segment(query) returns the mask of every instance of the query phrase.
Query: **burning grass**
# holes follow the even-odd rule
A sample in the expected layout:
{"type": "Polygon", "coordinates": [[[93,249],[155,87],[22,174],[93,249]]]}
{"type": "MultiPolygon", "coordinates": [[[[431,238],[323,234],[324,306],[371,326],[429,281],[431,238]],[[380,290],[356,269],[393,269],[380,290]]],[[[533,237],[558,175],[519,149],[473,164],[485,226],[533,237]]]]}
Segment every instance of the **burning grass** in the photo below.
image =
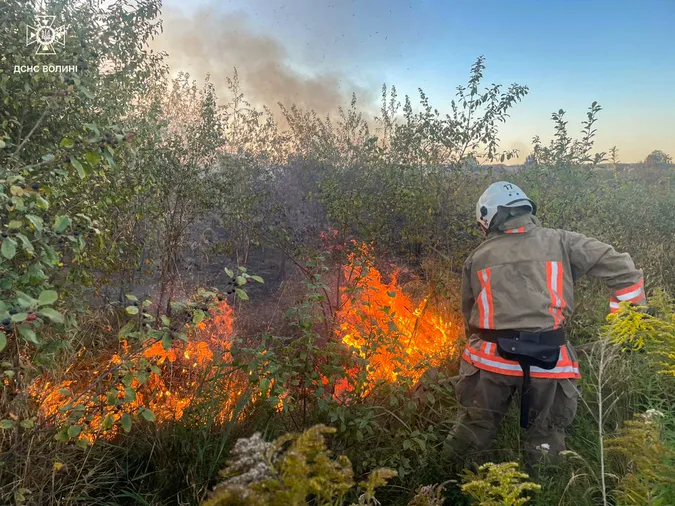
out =
{"type": "MultiPolygon", "coordinates": [[[[60,434],[64,440],[71,438],[91,442],[100,437],[109,439],[123,430],[128,431],[135,416],[162,423],[179,420],[201,399],[219,399],[209,410],[209,418],[223,422],[230,419],[239,396],[249,385],[247,366],[234,366],[230,348],[234,331],[232,308],[225,302],[221,302],[209,309],[209,317],[196,325],[189,325],[186,330],[187,342],[175,338],[168,347],[161,341],[146,340],[150,344],[143,346],[129,340],[122,340],[118,350],[101,355],[95,360],[82,360],[70,366],[64,380],[57,383],[46,377],[37,378],[28,390],[39,407],[39,420],[43,425],[53,423],[63,428],[60,434]]],[[[395,268],[388,281],[374,265],[372,249],[362,244],[349,257],[342,274],[347,283],[341,294],[341,303],[336,313],[334,330],[337,343],[345,345],[344,352],[352,351],[365,369],[354,369],[356,362],[346,359],[342,366],[344,373],[336,375],[330,393],[339,398],[340,394],[353,389],[357,376],[367,378],[358,391],[367,393],[380,382],[416,381],[428,367],[439,365],[456,354],[460,327],[451,321],[452,315],[433,305],[427,297],[416,304],[399,283],[399,270],[395,268]]],[[[322,381],[316,382],[315,389],[325,387],[328,379],[321,374],[322,381]]],[[[279,394],[280,406],[287,392],[279,394]]]]}
{"type": "MultiPolygon", "coordinates": [[[[55,384],[47,377],[37,378],[29,388],[29,393],[39,405],[39,418],[41,422],[72,425],[67,436],[90,441],[100,437],[109,438],[118,433],[120,426],[126,430],[133,414],[159,422],[181,419],[197,397],[201,389],[214,378],[218,368],[212,367],[217,358],[227,354],[233,330],[233,316],[231,307],[224,300],[210,310],[211,318],[186,328],[187,342],[175,339],[167,350],[159,340],[147,346],[134,349],[127,340],[122,340],[116,353],[103,354],[93,361],[83,361],[72,364],[66,372],[67,379],[55,384]]],[[[219,412],[223,417],[230,413],[236,396],[230,394],[219,412]]],[[[233,376],[219,378],[218,388],[232,387],[233,376]]],[[[241,388],[232,388],[237,393],[241,388]]]]}
{"type": "Polygon", "coordinates": [[[357,252],[349,255],[348,264],[342,271],[346,280],[353,280],[345,291],[337,316],[338,323],[335,331],[342,342],[356,349],[359,354],[368,360],[368,374],[371,381],[396,381],[404,377],[416,381],[429,366],[435,366],[455,355],[461,327],[451,321],[453,316],[432,305],[428,297],[416,304],[399,283],[400,269],[392,266],[394,270],[388,282],[384,280],[381,272],[374,266],[372,249],[364,245],[357,252]]]}

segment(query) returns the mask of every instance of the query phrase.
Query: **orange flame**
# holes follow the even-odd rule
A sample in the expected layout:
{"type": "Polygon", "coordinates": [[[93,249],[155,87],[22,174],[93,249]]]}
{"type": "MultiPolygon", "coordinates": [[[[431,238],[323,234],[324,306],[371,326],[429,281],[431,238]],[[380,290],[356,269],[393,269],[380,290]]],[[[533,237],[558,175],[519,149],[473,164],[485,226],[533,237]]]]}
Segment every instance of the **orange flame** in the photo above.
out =
{"type": "MultiPolygon", "coordinates": [[[[130,345],[125,341],[121,341],[121,353],[101,357],[93,367],[91,363],[74,364],[66,372],[75,378],[64,380],[55,386],[45,377],[37,378],[28,389],[34,399],[39,402],[39,414],[42,419],[52,418],[62,423],[67,419],[63,407],[68,405],[74,395],[79,397],[75,404],[83,407],[80,423],[86,427],[78,437],[92,441],[98,437],[112,436],[117,433],[117,425],[111,429],[106,428],[110,421],[117,424],[125,413],[133,413],[142,408],[149,408],[154,414],[158,422],[180,419],[191,404],[200,385],[209,379],[215,355],[228,351],[233,330],[233,316],[231,307],[224,301],[210,311],[212,318],[193,327],[187,326],[188,342],[175,339],[167,351],[159,341],[143,350],[135,353],[124,362],[121,356],[129,354],[130,345]],[[120,401],[119,405],[110,404],[109,394],[114,393],[120,401]],[[99,371],[104,371],[104,378],[97,378],[99,371]],[[126,373],[132,373],[135,377],[129,381],[126,373]]],[[[228,416],[236,399],[230,398],[225,406],[220,406],[220,418],[228,416]]]]}
{"type": "Polygon", "coordinates": [[[346,279],[357,278],[350,298],[343,293],[343,302],[337,314],[338,320],[337,334],[345,344],[355,348],[360,356],[368,360],[368,376],[371,381],[395,381],[403,377],[416,381],[428,366],[437,366],[445,359],[454,355],[457,350],[457,342],[460,335],[460,327],[452,323],[450,315],[442,315],[438,308],[432,307],[428,298],[415,305],[410,296],[404,293],[398,282],[400,270],[396,268],[389,282],[384,282],[381,273],[372,264],[372,248],[361,246],[360,255],[350,254],[343,272],[346,279]]]}

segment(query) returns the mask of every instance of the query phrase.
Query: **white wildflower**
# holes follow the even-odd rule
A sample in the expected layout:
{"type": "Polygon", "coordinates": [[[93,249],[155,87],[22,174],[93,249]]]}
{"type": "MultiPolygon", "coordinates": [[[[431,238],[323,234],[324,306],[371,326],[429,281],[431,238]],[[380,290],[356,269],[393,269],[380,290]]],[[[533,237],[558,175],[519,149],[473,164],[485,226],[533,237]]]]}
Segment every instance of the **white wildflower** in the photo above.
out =
{"type": "Polygon", "coordinates": [[[252,437],[239,439],[236,443],[232,451],[232,458],[224,472],[224,475],[230,477],[218,485],[217,488],[221,488],[225,487],[233,489],[240,489],[242,496],[246,496],[248,487],[253,484],[264,480],[272,475],[270,463],[266,460],[266,453],[271,444],[263,440],[260,433],[255,433],[252,437]]]}
{"type": "Polygon", "coordinates": [[[651,420],[656,417],[660,418],[664,416],[665,415],[661,412],[657,410],[654,409],[650,409],[646,411],[645,416],[647,419],[651,420]]]}
{"type": "Polygon", "coordinates": [[[545,454],[548,454],[550,450],[550,445],[547,443],[543,443],[540,445],[536,446],[536,450],[540,451],[545,454]]]}

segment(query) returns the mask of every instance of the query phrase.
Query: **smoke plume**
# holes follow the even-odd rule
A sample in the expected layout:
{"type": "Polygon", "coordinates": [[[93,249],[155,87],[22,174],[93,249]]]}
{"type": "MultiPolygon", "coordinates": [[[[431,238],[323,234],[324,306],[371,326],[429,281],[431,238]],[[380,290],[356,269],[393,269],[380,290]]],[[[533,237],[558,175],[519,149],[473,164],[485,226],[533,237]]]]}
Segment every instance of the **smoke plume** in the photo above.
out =
{"type": "Polygon", "coordinates": [[[268,36],[255,33],[244,14],[219,12],[217,8],[202,7],[193,14],[187,15],[173,9],[164,9],[163,16],[164,33],[153,45],[154,49],[167,51],[172,71],[187,71],[194,79],[201,80],[209,73],[218,93],[223,99],[226,92],[226,78],[233,76],[235,66],[247,99],[252,102],[269,106],[276,112],[278,101],[289,107],[293,102],[305,109],[311,109],[322,115],[335,112],[337,107],[348,105],[352,92],[356,93],[360,103],[366,105],[372,102],[372,94],[354,84],[338,72],[326,72],[310,75],[306,75],[294,69],[289,54],[281,42],[268,36]]]}

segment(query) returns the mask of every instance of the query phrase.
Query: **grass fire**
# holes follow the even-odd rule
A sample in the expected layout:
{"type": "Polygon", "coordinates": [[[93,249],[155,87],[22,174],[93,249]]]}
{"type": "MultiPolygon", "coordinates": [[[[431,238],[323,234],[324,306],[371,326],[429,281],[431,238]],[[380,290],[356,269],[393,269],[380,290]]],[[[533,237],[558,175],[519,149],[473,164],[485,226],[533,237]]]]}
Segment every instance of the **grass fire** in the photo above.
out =
{"type": "Polygon", "coordinates": [[[567,2],[565,13],[490,1],[484,11],[458,2],[291,2],[246,1],[198,3],[173,0],[1,0],[0,13],[0,504],[19,506],[429,506],[483,504],[542,506],[675,505],[675,166],[673,160],[671,2],[644,0],[636,10],[614,1],[609,15],[585,2],[567,2]],[[477,35],[489,54],[466,56],[477,35]],[[400,83],[378,82],[378,76],[402,78],[400,83]]]}

